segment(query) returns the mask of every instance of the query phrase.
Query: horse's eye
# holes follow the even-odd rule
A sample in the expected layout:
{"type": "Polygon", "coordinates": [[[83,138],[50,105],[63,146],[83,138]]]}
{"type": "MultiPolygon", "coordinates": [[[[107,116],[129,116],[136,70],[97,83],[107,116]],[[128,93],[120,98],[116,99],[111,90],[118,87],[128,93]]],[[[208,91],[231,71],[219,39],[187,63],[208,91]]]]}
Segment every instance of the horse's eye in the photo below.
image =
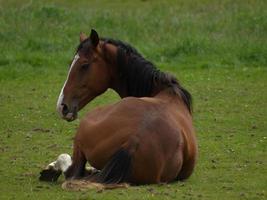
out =
{"type": "Polygon", "coordinates": [[[88,63],[83,64],[81,65],[81,69],[85,70],[89,68],[90,64],[88,63]]]}

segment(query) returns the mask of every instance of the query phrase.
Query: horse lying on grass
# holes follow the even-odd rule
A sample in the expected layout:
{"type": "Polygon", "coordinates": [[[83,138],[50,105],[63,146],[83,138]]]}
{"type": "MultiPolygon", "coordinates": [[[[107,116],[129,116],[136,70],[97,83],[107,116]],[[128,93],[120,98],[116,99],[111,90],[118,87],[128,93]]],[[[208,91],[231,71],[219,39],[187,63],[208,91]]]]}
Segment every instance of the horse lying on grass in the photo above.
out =
{"type": "Polygon", "coordinates": [[[52,163],[41,173],[40,180],[56,181],[62,171],[67,181],[64,187],[68,188],[75,187],[75,180],[79,180],[77,186],[88,185],[95,187],[123,187],[125,183],[137,185],[142,184],[165,183],[188,178],[192,173],[196,162],[197,152],[197,146],[192,121],[191,96],[189,92],[181,86],[174,76],[160,71],[155,66],[140,55],[136,49],[125,43],[113,39],[99,38],[97,32],[93,30],[88,38],[84,33],[80,33],[80,42],[69,70],[68,76],[59,96],[57,104],[57,109],[62,118],[68,121],[76,120],[78,111],[95,98],[110,88],[116,91],[122,99],[114,104],[97,108],[86,115],[81,121],[74,139],[73,157],[63,154],[59,156],[58,160],[52,163]],[[87,171],[85,166],[88,161],[93,168],[87,171]]]}

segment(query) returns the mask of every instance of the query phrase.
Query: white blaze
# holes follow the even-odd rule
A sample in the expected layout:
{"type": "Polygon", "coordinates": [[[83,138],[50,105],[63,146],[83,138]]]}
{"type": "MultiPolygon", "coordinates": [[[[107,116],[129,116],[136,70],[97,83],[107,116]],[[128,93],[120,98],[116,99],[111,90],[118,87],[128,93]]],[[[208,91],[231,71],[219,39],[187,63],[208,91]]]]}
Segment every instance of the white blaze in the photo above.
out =
{"type": "Polygon", "coordinates": [[[58,98],[57,105],[57,110],[61,117],[63,117],[62,110],[63,109],[62,102],[64,98],[64,92],[63,92],[67,81],[68,81],[71,70],[79,58],[79,56],[77,53],[74,57],[73,62],[72,60],[71,66],[69,70],[67,78],[61,90],[60,94],[58,98]]]}

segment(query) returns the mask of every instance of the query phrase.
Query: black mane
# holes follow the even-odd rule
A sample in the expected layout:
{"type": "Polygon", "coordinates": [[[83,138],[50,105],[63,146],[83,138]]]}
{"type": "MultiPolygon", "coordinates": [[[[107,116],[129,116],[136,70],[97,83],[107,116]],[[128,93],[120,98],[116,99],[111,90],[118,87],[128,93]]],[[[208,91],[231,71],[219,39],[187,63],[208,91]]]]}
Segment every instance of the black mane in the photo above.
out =
{"type": "MultiPolygon", "coordinates": [[[[100,39],[106,43],[112,44],[118,47],[117,58],[119,72],[121,84],[125,85],[127,88],[127,96],[143,97],[147,96],[151,96],[153,91],[157,87],[161,87],[170,88],[175,94],[180,95],[187,107],[190,112],[192,111],[192,98],[190,93],[180,85],[178,81],[174,76],[167,73],[162,72],[154,66],[154,64],[147,60],[134,48],[130,45],[124,42],[117,40],[105,38],[100,39]]],[[[77,52],[81,50],[86,51],[90,50],[91,42],[89,38],[78,45],[77,52]]]]}
{"type": "Polygon", "coordinates": [[[174,93],[180,95],[187,107],[190,112],[192,111],[192,98],[190,93],[184,88],[180,85],[178,81],[174,76],[167,73],[162,72],[154,66],[154,64],[147,60],[134,48],[128,44],[118,40],[108,39],[102,39],[107,43],[112,44],[118,47],[117,58],[118,66],[121,80],[121,84],[127,85],[127,90],[128,96],[142,97],[146,96],[150,96],[154,88],[158,86],[163,86],[171,88],[174,93]]]}

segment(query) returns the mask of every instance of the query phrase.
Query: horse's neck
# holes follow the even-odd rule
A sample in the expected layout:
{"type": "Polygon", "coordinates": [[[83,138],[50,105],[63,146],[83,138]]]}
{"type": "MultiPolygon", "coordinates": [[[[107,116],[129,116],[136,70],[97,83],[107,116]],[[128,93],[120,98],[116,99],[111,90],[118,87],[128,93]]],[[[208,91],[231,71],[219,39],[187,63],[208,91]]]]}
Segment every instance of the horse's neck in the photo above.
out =
{"type": "MultiPolygon", "coordinates": [[[[145,94],[139,95],[132,95],[128,90],[128,88],[132,88],[132,87],[126,84],[125,83],[125,82],[121,80],[121,78],[118,72],[117,74],[116,72],[112,74],[114,75],[112,79],[110,88],[114,90],[121,98],[130,97],[128,96],[141,97],[153,97],[157,95],[163,91],[167,90],[167,91],[171,90],[168,85],[158,82],[157,84],[153,84],[151,90],[145,94]]],[[[139,88],[137,88],[137,90],[142,90],[139,88]]],[[[127,83],[130,84],[132,83],[127,83]]]]}
{"type": "MultiPolygon", "coordinates": [[[[137,57],[139,56],[133,55],[133,60],[128,62],[134,62],[133,65],[139,66],[143,64],[144,66],[142,67],[146,67],[150,68],[151,72],[151,77],[148,78],[147,79],[147,74],[135,74],[137,81],[143,76],[146,77],[148,82],[146,83],[149,85],[141,85],[139,84],[135,86],[137,87],[130,87],[136,85],[130,85],[128,84],[133,84],[135,83],[130,83],[124,79],[130,78],[127,76],[122,78],[122,74],[121,69],[119,66],[118,60],[118,47],[112,44],[106,43],[108,44],[102,43],[105,47],[106,54],[108,55],[108,58],[112,60],[112,64],[110,68],[112,72],[111,73],[112,78],[110,88],[114,90],[118,93],[121,98],[124,98],[129,96],[142,97],[152,97],[169,87],[170,86],[168,86],[162,82],[159,81],[156,83],[149,82],[153,80],[155,81],[155,74],[162,73],[157,70],[153,71],[153,67],[150,66],[153,65],[153,64],[141,57],[137,57]]],[[[140,80],[142,84],[146,81],[140,80]]],[[[140,73],[144,73],[144,70],[141,70],[140,73]]],[[[129,59],[128,55],[124,55],[128,58],[125,60],[129,59]]],[[[142,69],[137,67],[137,71],[142,69]]],[[[127,63],[121,63],[123,65],[127,63]]],[[[133,71],[129,71],[130,74],[133,71]]]]}
{"type": "Polygon", "coordinates": [[[126,60],[131,64],[128,66],[124,59],[120,60],[118,59],[119,55],[126,56],[123,51],[118,51],[117,47],[113,45],[108,45],[106,51],[113,52],[107,55],[114,58],[112,63],[111,72],[111,83],[110,87],[118,93],[121,98],[124,98],[129,96],[138,97],[153,97],[161,94],[161,92],[166,90],[166,95],[171,98],[177,99],[181,102],[186,105],[187,109],[191,112],[191,97],[190,93],[180,86],[177,80],[171,75],[158,71],[151,63],[138,55],[134,55],[131,59],[128,56],[126,60]],[[128,70],[126,68],[120,68],[123,67],[133,67],[128,70]],[[147,67],[145,71],[142,67],[147,67]],[[129,85],[131,84],[137,84],[135,85],[129,85]]]}
{"type": "Polygon", "coordinates": [[[125,85],[121,84],[120,83],[118,80],[116,80],[112,83],[111,88],[112,89],[122,98],[124,98],[128,96],[127,91],[127,87],[125,85]]]}

